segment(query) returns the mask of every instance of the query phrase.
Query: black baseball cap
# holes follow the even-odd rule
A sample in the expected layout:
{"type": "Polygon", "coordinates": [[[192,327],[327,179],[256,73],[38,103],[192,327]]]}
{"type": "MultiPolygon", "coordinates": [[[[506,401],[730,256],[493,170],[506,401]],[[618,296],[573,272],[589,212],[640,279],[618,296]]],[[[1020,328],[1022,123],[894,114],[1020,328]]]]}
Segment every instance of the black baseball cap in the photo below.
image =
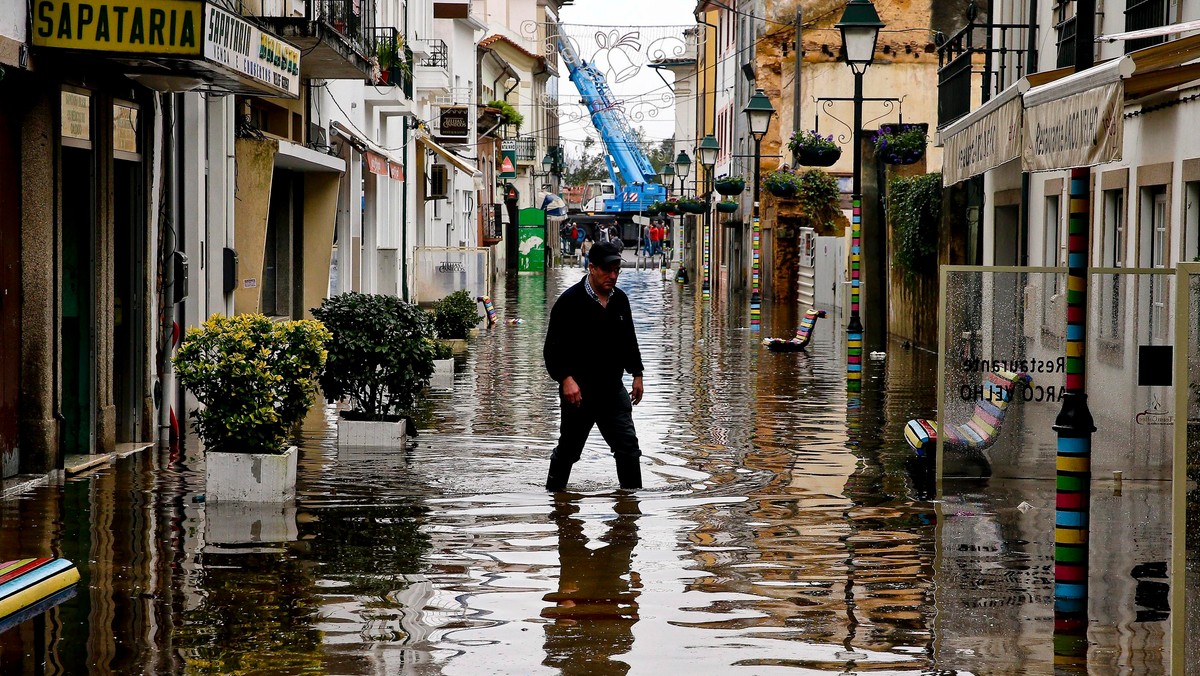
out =
{"type": "Polygon", "coordinates": [[[614,262],[618,262],[622,260],[622,256],[620,248],[614,242],[608,241],[603,241],[593,245],[588,254],[588,259],[589,263],[600,267],[606,266],[614,262]]]}

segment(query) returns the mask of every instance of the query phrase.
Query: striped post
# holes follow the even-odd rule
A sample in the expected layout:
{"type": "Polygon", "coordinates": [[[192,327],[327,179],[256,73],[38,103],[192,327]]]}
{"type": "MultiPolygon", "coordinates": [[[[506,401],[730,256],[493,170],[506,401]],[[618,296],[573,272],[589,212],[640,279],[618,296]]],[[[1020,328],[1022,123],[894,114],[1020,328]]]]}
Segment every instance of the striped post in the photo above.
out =
{"type": "Polygon", "coordinates": [[[755,214],[752,225],[752,255],[751,286],[752,292],[750,304],[750,331],[759,331],[761,319],[761,228],[760,218],[755,214]]]}
{"type": "Polygon", "coordinates": [[[1069,196],[1066,352],[1065,392],[1062,397],[1062,407],[1053,426],[1057,434],[1055,548],[1055,621],[1054,644],[1056,666],[1084,665],[1087,657],[1090,484],[1091,435],[1096,430],[1087,404],[1086,383],[1086,360],[1088,285],[1090,168],[1071,169],[1069,196]]]}
{"type": "Polygon", "coordinates": [[[850,294],[850,318],[847,330],[847,364],[848,392],[861,392],[863,342],[862,344],[863,330],[859,313],[860,293],[861,246],[861,195],[856,194],[852,196],[852,237],[850,257],[851,287],[850,294]]]}
{"type": "Polygon", "coordinates": [[[703,271],[702,292],[701,294],[702,300],[707,301],[711,299],[710,281],[711,229],[710,223],[711,219],[706,216],[703,227],[702,246],[702,263],[703,271]]]}

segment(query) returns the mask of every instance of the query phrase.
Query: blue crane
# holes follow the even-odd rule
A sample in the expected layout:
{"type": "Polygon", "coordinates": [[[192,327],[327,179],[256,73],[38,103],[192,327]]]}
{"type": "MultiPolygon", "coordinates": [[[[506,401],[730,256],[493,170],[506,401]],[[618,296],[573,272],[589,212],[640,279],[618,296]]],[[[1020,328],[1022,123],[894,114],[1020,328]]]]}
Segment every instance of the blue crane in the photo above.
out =
{"type": "Polygon", "coordinates": [[[623,112],[614,101],[603,73],[580,58],[565,36],[561,26],[556,22],[557,42],[559,50],[568,68],[570,77],[589,112],[593,124],[599,133],[606,149],[605,164],[616,190],[615,198],[605,200],[605,213],[631,214],[642,211],[651,204],[666,199],[665,187],[655,182],[656,172],[641,148],[623,112]]]}

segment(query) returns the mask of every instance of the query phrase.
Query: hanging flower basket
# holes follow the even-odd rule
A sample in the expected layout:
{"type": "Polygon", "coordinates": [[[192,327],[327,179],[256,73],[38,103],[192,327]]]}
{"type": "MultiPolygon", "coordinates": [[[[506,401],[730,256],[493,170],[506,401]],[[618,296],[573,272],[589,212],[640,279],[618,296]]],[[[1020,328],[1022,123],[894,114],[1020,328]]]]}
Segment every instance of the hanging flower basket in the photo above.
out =
{"type": "Polygon", "coordinates": [[[833,135],[822,136],[815,130],[810,131],[800,131],[793,134],[788,144],[789,150],[796,154],[799,165],[806,166],[831,166],[840,158],[841,149],[833,140],[833,135]]]}
{"type": "Polygon", "coordinates": [[[763,181],[763,188],[776,197],[785,199],[794,197],[798,194],[800,186],[798,177],[789,171],[777,170],[768,175],[763,181]]]}
{"type": "Polygon", "coordinates": [[[707,202],[699,199],[686,198],[679,200],[679,208],[683,213],[702,214],[707,210],[708,206],[707,202]]]}
{"type": "Polygon", "coordinates": [[[741,194],[745,189],[745,179],[740,176],[731,176],[715,179],[714,186],[717,192],[722,195],[734,195],[741,194]]]}
{"type": "Polygon", "coordinates": [[[673,216],[680,213],[680,208],[677,200],[672,199],[662,204],[662,212],[673,216]]]}
{"type": "Polygon", "coordinates": [[[733,213],[737,211],[739,207],[739,203],[734,200],[723,200],[718,202],[716,206],[717,211],[723,213],[733,213]]]}
{"type": "Polygon", "coordinates": [[[654,202],[645,208],[645,214],[648,216],[656,216],[662,213],[663,209],[663,206],[661,202],[654,202]]]}
{"type": "Polygon", "coordinates": [[[927,133],[928,124],[881,124],[874,141],[877,156],[883,163],[895,165],[906,165],[915,163],[924,157],[928,140],[927,133]]]}
{"type": "Polygon", "coordinates": [[[840,157],[842,153],[840,148],[827,149],[817,148],[800,148],[797,154],[798,164],[803,166],[824,167],[832,166],[840,157]]]}

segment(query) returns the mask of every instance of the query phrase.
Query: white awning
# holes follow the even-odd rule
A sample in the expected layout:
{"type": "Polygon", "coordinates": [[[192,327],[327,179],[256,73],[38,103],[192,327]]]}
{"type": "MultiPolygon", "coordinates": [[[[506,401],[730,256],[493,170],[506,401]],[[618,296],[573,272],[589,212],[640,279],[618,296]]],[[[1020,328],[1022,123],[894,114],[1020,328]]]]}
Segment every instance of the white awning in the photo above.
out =
{"type": "Polygon", "coordinates": [[[943,184],[949,186],[985,172],[1021,156],[1021,132],[1023,120],[1021,95],[1029,89],[1028,79],[1022,78],[972,112],[937,132],[939,144],[944,145],[943,166],[943,184]]]}
{"type": "Polygon", "coordinates": [[[422,144],[445,159],[453,166],[471,176],[482,176],[482,172],[477,169],[475,165],[464,159],[459,157],[442,146],[433,141],[427,133],[418,133],[416,139],[422,144]]]}
{"type": "Polygon", "coordinates": [[[1113,42],[1127,40],[1134,40],[1175,34],[1189,31],[1200,30],[1200,19],[1169,25],[1098,36],[1094,38],[1096,42],[1113,42]]]}
{"type": "Polygon", "coordinates": [[[334,157],[280,138],[277,142],[277,152],[274,158],[274,166],[285,169],[301,172],[324,172],[343,173],[345,169],[345,163],[340,157],[334,157]]]}

